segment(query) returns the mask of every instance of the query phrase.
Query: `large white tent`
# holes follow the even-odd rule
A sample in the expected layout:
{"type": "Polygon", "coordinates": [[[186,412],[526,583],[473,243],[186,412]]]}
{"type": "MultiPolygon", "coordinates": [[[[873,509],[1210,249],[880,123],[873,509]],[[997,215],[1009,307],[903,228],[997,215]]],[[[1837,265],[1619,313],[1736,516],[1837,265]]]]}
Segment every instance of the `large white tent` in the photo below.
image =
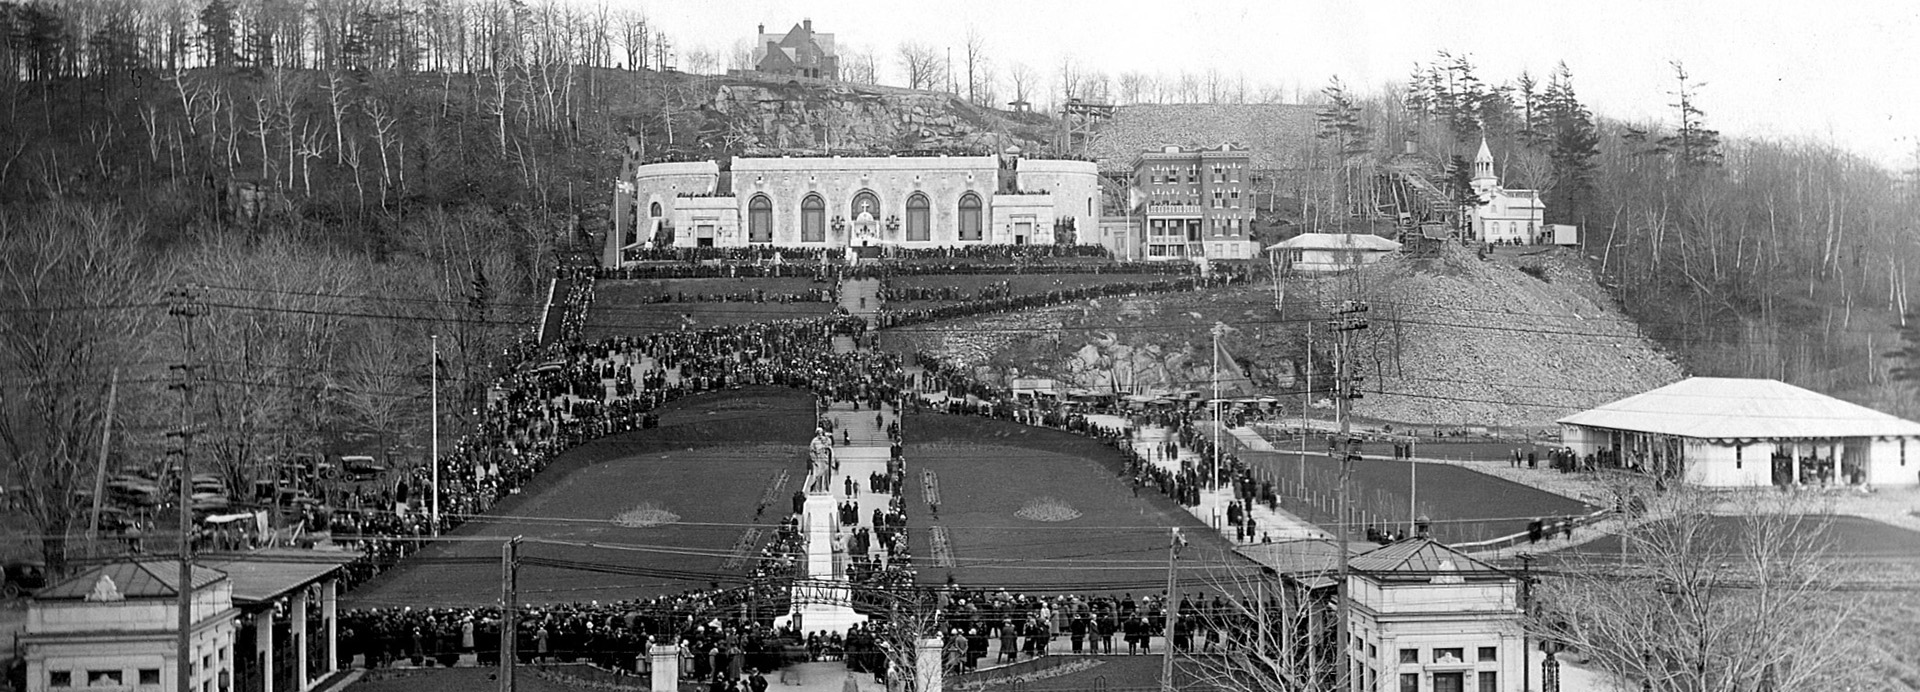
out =
{"type": "Polygon", "coordinates": [[[1724,487],[1805,484],[1913,485],[1920,482],[1920,459],[1908,462],[1908,446],[1920,443],[1920,424],[1775,380],[1695,377],[1559,419],[1564,444],[1575,453],[1679,479],[1694,485],[1724,487]]]}

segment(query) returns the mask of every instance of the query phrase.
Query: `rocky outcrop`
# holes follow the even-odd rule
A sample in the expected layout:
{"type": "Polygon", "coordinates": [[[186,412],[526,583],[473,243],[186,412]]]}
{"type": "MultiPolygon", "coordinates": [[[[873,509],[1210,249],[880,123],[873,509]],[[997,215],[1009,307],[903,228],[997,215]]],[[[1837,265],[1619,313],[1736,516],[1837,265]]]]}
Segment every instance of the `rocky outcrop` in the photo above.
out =
{"type": "Polygon", "coordinates": [[[725,140],[726,148],[743,154],[881,154],[913,149],[988,154],[1015,144],[1027,149],[1037,145],[1035,128],[1007,119],[997,112],[976,108],[945,93],[833,83],[787,83],[733,79],[718,84],[706,109],[716,123],[709,129],[725,140]]]}

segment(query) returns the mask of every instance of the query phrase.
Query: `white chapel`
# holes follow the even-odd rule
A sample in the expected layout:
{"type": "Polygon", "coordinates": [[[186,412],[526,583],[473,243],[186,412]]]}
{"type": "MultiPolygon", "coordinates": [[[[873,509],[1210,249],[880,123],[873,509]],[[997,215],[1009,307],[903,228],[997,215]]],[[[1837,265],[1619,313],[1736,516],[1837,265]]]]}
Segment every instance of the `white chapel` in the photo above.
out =
{"type": "Polygon", "coordinates": [[[1544,224],[1544,202],[1537,190],[1502,188],[1494,171],[1494,161],[1487,142],[1483,137],[1474,164],[1475,177],[1469,182],[1480,203],[1473,213],[1472,226],[1474,237],[1485,242],[1497,244],[1530,244],[1548,241],[1549,230],[1544,224]]]}

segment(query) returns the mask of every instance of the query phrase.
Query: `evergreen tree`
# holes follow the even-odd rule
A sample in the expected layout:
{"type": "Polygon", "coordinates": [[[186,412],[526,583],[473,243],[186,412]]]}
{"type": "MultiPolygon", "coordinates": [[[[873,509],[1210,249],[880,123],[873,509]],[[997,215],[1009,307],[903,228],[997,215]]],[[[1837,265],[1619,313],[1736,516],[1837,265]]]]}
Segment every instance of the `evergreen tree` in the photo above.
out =
{"type": "Polygon", "coordinates": [[[1479,100],[1478,118],[1484,133],[1489,137],[1497,139],[1508,136],[1519,130],[1524,129],[1524,124],[1515,118],[1515,105],[1512,98],[1513,87],[1503,85],[1486,91],[1479,100]]]}
{"type": "Polygon", "coordinates": [[[1404,100],[1404,107],[1411,118],[1417,122],[1424,122],[1432,105],[1431,93],[1428,89],[1427,76],[1429,72],[1417,63],[1408,78],[1404,100]]]}
{"type": "Polygon", "coordinates": [[[1550,222],[1575,222],[1582,218],[1593,193],[1593,165],[1590,160],[1598,154],[1599,135],[1590,111],[1579,102],[1574,91],[1570,69],[1562,61],[1551,76],[1541,101],[1542,105],[1545,135],[1555,183],[1548,193],[1546,213],[1550,222]]]}
{"type": "Polygon", "coordinates": [[[1450,109],[1448,116],[1449,127],[1458,142],[1471,142],[1483,135],[1483,124],[1480,119],[1483,102],[1487,96],[1483,83],[1474,75],[1474,68],[1467,55],[1447,56],[1452,60],[1447,67],[1450,109]]]}
{"type": "Polygon", "coordinates": [[[14,20],[14,33],[6,38],[15,46],[14,53],[25,53],[27,78],[31,81],[46,81],[66,76],[70,45],[65,18],[54,8],[44,3],[34,2],[20,7],[14,20]]]}
{"type": "Polygon", "coordinates": [[[1678,166],[1684,170],[1716,167],[1723,161],[1718,132],[1704,126],[1704,113],[1695,103],[1696,91],[1706,83],[1692,81],[1682,62],[1672,61],[1678,85],[1677,91],[1671,92],[1678,100],[1670,105],[1677,110],[1680,118],[1680,128],[1672,135],[1660,139],[1660,144],[1674,155],[1678,166]]]}
{"type": "Polygon", "coordinates": [[[236,17],[234,9],[228,0],[211,0],[201,11],[199,17],[202,28],[201,41],[207,62],[222,68],[229,67],[233,64],[236,52],[236,17]]]}
{"type": "Polygon", "coordinates": [[[89,59],[92,73],[96,75],[131,76],[145,73],[150,67],[147,57],[140,49],[140,37],[131,24],[131,19],[123,14],[112,14],[105,21],[88,39],[89,59]]]}
{"type": "Polygon", "coordinates": [[[1447,167],[1446,192],[1456,208],[1461,210],[1460,216],[1460,230],[1465,230],[1469,216],[1467,211],[1480,205],[1480,200],[1471,185],[1473,166],[1464,156],[1456,154],[1451,156],[1447,167]]]}
{"type": "Polygon", "coordinates": [[[1520,111],[1520,129],[1517,133],[1523,144],[1529,147],[1539,147],[1549,139],[1548,128],[1545,124],[1547,117],[1544,101],[1545,95],[1536,79],[1527,71],[1523,71],[1516,80],[1515,90],[1520,97],[1518,104],[1520,111]]]}
{"type": "Polygon", "coordinates": [[[1361,122],[1361,110],[1345,89],[1343,82],[1336,76],[1322,92],[1331,104],[1316,113],[1319,130],[1315,137],[1333,142],[1335,147],[1334,157],[1340,162],[1341,174],[1342,204],[1344,208],[1338,218],[1341,224],[1357,208],[1359,201],[1356,194],[1356,177],[1365,180],[1366,176],[1355,176],[1356,164],[1364,165],[1365,156],[1370,152],[1368,128],[1361,122]]]}

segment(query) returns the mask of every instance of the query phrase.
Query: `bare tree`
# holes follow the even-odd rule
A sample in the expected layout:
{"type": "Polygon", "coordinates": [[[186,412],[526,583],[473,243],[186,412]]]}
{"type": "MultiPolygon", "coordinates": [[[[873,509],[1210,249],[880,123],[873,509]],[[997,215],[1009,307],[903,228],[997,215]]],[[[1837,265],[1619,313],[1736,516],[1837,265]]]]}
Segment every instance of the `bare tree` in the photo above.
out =
{"type": "Polygon", "coordinates": [[[1039,85],[1039,75],[1029,66],[1024,63],[1015,62],[1009,69],[1008,78],[1013,91],[1014,102],[1031,102],[1032,89],[1039,85]]]}
{"type": "Polygon", "coordinates": [[[300,129],[296,149],[298,155],[302,189],[305,196],[312,197],[312,191],[310,170],[312,159],[324,157],[329,148],[324,126],[308,118],[300,129]]]}
{"type": "Polygon", "coordinates": [[[1135,71],[1128,71],[1120,74],[1118,78],[1118,100],[1122,103],[1140,103],[1147,88],[1147,77],[1142,73],[1135,71]]]}
{"type": "Polygon", "coordinates": [[[624,53],[626,70],[638,70],[648,66],[650,30],[648,21],[644,14],[635,10],[624,10],[619,13],[616,23],[619,33],[619,42],[624,53]]]}
{"type": "Polygon", "coordinates": [[[1107,103],[1112,101],[1112,82],[1110,77],[1106,72],[1096,71],[1087,74],[1083,82],[1083,99],[1098,103],[1107,103]]]}
{"type": "MultiPolygon", "coordinates": [[[[68,534],[83,512],[83,490],[92,490],[111,378],[117,368],[124,398],[133,386],[156,392],[167,370],[145,359],[159,332],[165,309],[154,304],[164,274],[142,254],[126,252],[129,243],[144,243],[146,224],[112,208],[56,201],[23,216],[0,212],[0,305],[8,316],[0,322],[0,358],[8,372],[0,381],[0,463],[11,498],[38,537],[42,560],[56,573],[65,572],[68,534]]],[[[123,435],[117,445],[130,446],[123,435]]]]}
{"type": "Polygon", "coordinates": [[[846,52],[841,55],[841,77],[843,81],[856,84],[873,85],[878,83],[878,65],[874,50],[870,47],[863,47],[846,52]]]}
{"type": "Polygon", "coordinates": [[[419,401],[429,393],[420,384],[421,368],[408,368],[405,364],[426,362],[419,348],[408,348],[398,327],[399,322],[388,320],[369,320],[353,330],[354,336],[347,348],[342,368],[328,375],[325,389],[329,400],[343,405],[362,424],[379,436],[381,450],[392,449],[405,431],[406,423],[416,417],[407,414],[421,409],[419,401]]]}
{"type": "MultiPolygon", "coordinates": [[[[332,370],[346,316],[356,312],[351,290],[361,281],[353,263],[336,252],[316,252],[283,233],[262,238],[231,234],[208,241],[183,263],[183,270],[220,288],[214,308],[200,321],[208,383],[201,387],[196,413],[209,427],[199,441],[207,472],[219,475],[232,495],[250,496],[254,481],[272,477],[272,465],[294,451],[308,448],[317,435],[316,412],[325,381],[320,374],[332,370]]],[[[313,136],[324,141],[323,131],[316,127],[313,136]]]]}
{"type": "Polygon", "coordinates": [[[755,68],[752,58],[754,46],[752,40],[741,38],[734,43],[727,56],[727,70],[750,70],[755,68]]]}
{"type": "Polygon", "coordinates": [[[363,112],[372,126],[372,133],[381,161],[381,202],[383,207],[387,201],[387,192],[393,185],[392,168],[389,157],[389,150],[397,147],[401,143],[396,130],[397,119],[385,99],[369,95],[360,104],[363,112]]]}
{"type": "Polygon", "coordinates": [[[325,85],[334,133],[334,149],[336,153],[336,163],[343,163],[344,135],[344,123],[346,113],[351,104],[350,88],[351,84],[343,70],[337,67],[331,67],[324,73],[326,81],[325,85]]]}
{"type": "Polygon", "coordinates": [[[912,89],[938,89],[947,82],[947,65],[944,57],[938,49],[918,42],[909,41],[900,43],[896,51],[896,58],[906,82],[905,87],[912,89]]]}
{"type": "Polygon", "coordinates": [[[1084,70],[1079,66],[1071,55],[1062,57],[1056,76],[1056,87],[1062,101],[1081,98],[1086,76],[1084,70]]]}
{"type": "Polygon", "coordinates": [[[1175,625],[1176,631],[1195,633],[1195,640],[1208,630],[1220,632],[1220,646],[1197,643],[1185,652],[1176,651],[1176,675],[1200,683],[1194,687],[1248,690],[1255,692],[1308,692],[1321,689],[1340,672],[1324,637],[1331,589],[1313,590],[1309,583],[1334,579],[1329,560],[1312,557],[1331,555],[1322,542],[1299,542],[1302,563],[1317,562],[1328,568],[1305,574],[1273,575],[1260,568],[1238,564],[1227,551],[1215,556],[1195,555],[1198,566],[1182,570],[1217,596],[1212,602],[1183,603],[1175,625]]]}
{"type": "Polygon", "coordinates": [[[970,26],[965,34],[963,61],[966,76],[967,102],[977,105],[983,105],[982,97],[983,92],[991,90],[986,86],[992,82],[985,53],[986,38],[977,28],[970,26]]]}
{"type": "Polygon", "coordinates": [[[1742,690],[1867,689],[1877,673],[1862,661],[1863,651],[1847,633],[1864,630],[1853,598],[1840,598],[1833,592],[1842,574],[1826,553],[1828,508],[1805,495],[1755,492],[1731,500],[1733,516],[1720,516],[1719,498],[1682,490],[1655,496],[1647,519],[1622,531],[1620,555],[1595,555],[1572,561],[1536,591],[1542,606],[1531,625],[1539,637],[1564,643],[1570,650],[1613,678],[1659,690],[1742,690]]]}

